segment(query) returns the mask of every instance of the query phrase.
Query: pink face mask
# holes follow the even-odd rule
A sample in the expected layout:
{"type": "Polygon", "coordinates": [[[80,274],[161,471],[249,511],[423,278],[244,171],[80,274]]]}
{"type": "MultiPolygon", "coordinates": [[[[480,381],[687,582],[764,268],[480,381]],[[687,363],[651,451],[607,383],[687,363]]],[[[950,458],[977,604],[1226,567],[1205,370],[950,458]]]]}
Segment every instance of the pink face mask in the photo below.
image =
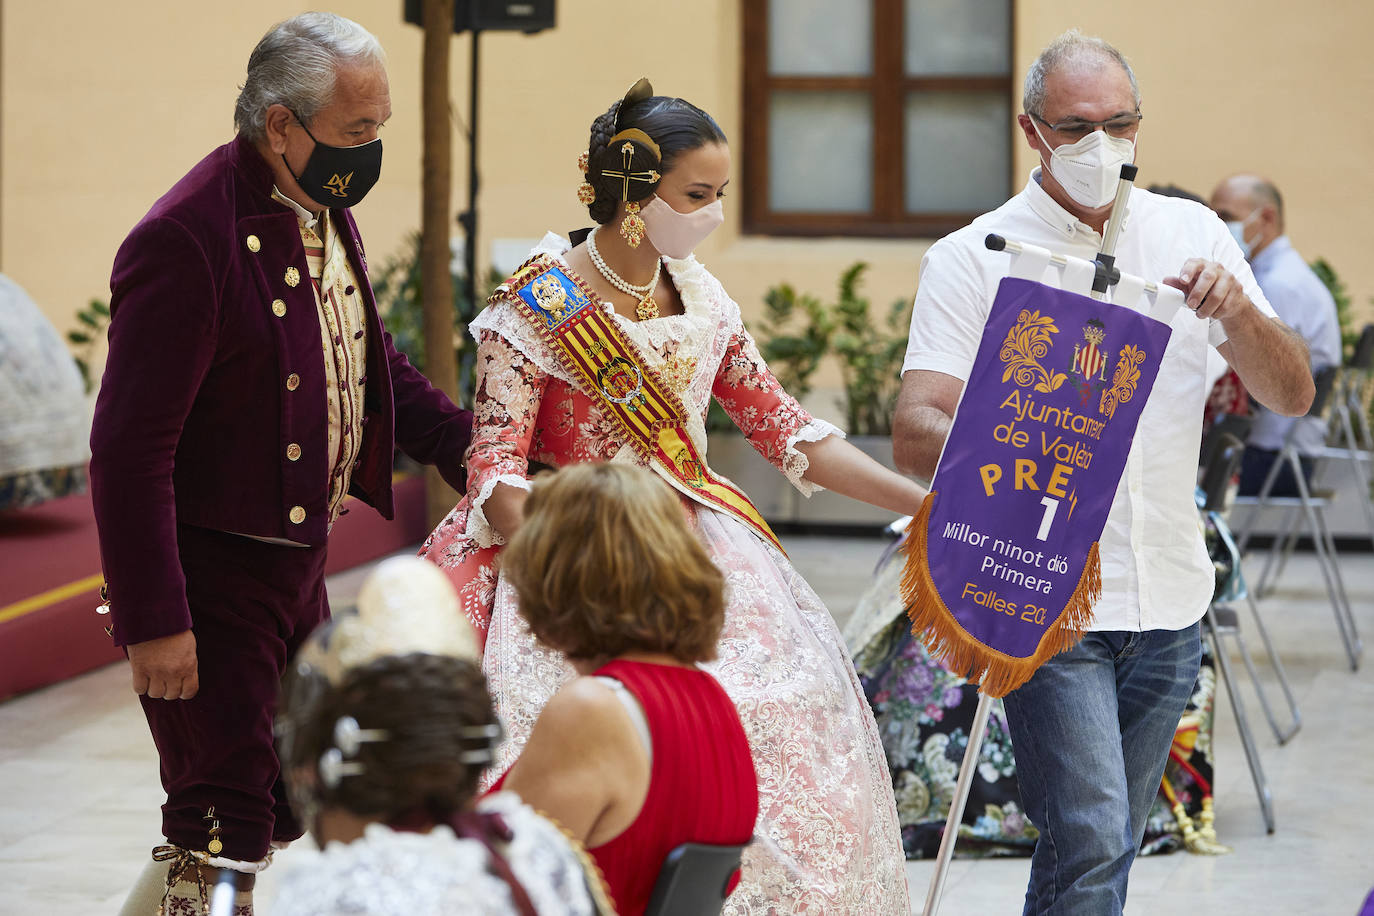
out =
{"type": "Polygon", "coordinates": [[[642,207],[641,214],[648,239],[659,253],[673,259],[686,258],[724,219],[722,202],[718,199],[711,204],[688,213],[678,212],[655,194],[651,201],[642,207]]]}

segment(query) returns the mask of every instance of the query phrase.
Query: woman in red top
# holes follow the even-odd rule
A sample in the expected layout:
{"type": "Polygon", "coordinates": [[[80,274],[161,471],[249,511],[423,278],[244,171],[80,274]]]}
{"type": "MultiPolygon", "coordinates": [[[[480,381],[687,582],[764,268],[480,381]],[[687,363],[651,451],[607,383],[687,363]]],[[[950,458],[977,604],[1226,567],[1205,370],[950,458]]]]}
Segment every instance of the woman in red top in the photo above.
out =
{"type": "Polygon", "coordinates": [[[668,852],[685,842],[738,846],[750,841],[757,813],[758,791],[750,750],[736,708],[717,681],[695,664],[713,659],[723,620],[723,577],[687,524],[674,493],[649,471],[626,465],[578,464],[536,481],[525,507],[525,520],[508,547],[503,562],[533,634],[543,643],[564,653],[580,675],[568,683],[545,706],[523,751],[501,782],[533,807],[558,821],[585,845],[602,870],[621,916],[643,913],[668,852]]]}

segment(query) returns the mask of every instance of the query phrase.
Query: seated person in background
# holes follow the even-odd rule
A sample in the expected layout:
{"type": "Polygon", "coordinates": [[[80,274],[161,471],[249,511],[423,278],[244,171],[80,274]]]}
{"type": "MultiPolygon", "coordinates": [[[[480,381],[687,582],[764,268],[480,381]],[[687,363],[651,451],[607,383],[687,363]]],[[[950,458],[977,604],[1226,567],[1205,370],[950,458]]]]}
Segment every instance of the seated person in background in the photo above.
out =
{"type": "Polygon", "coordinates": [[[340,614],[310,635],[287,676],[277,728],[279,752],[292,805],[324,852],[295,860],[272,911],[277,916],[500,914],[579,916],[612,912],[594,869],[580,848],[511,793],[497,793],[472,804],[478,780],[502,735],[479,666],[474,635],[444,574],[418,557],[385,560],[362,587],[357,610],[340,614]]]}
{"type": "MultiPolygon", "coordinates": [[[[1338,314],[1332,294],[1291,244],[1284,230],[1284,207],[1278,190],[1269,180],[1241,173],[1222,181],[1212,193],[1211,208],[1225,221],[1250,263],[1258,284],[1280,318],[1307,341],[1312,374],[1342,362],[1342,346],[1338,314]]],[[[1289,432],[1296,425],[1295,442],[1306,481],[1310,486],[1314,459],[1325,445],[1326,425],[1320,417],[1285,417],[1258,406],[1254,413],[1254,424],[1248,437],[1241,468],[1240,495],[1258,495],[1289,432]]],[[[1290,466],[1285,463],[1269,493],[1275,496],[1295,496],[1299,493],[1290,466]]]]}
{"type": "Polygon", "coordinates": [[[507,547],[503,563],[534,637],[565,654],[581,676],[565,684],[544,707],[519,758],[499,783],[557,822],[588,847],[622,916],[644,913],[667,853],[681,844],[742,845],[750,842],[758,805],[756,777],[746,736],[734,705],[716,679],[697,665],[713,659],[724,616],[723,577],[687,524],[687,517],[673,491],[648,470],[620,464],[577,464],[536,480],[525,507],[525,521],[507,547]]]}

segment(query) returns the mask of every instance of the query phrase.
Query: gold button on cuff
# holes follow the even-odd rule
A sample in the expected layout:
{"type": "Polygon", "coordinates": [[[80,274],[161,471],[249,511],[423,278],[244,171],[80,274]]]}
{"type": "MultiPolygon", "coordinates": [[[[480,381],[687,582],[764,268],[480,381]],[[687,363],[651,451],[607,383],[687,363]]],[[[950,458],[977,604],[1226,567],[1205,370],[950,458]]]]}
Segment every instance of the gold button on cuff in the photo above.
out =
{"type": "Polygon", "coordinates": [[[280,318],[286,314],[286,305],[284,301],[280,299],[274,299],[270,307],[275,315],[280,318]]]}
{"type": "Polygon", "coordinates": [[[295,524],[301,524],[305,519],[306,513],[302,506],[295,506],[290,510],[289,517],[291,522],[295,524]]]}
{"type": "Polygon", "coordinates": [[[295,443],[288,444],[286,451],[286,455],[289,460],[294,462],[300,458],[301,454],[301,449],[299,445],[295,443]]]}
{"type": "Polygon", "coordinates": [[[288,391],[294,391],[300,386],[300,379],[299,375],[295,373],[291,373],[286,379],[286,387],[288,391]]]}
{"type": "Polygon", "coordinates": [[[292,266],[286,269],[284,278],[287,285],[294,288],[300,283],[300,273],[296,267],[292,266]]]}
{"type": "Polygon", "coordinates": [[[250,234],[246,238],[246,246],[250,251],[255,253],[260,250],[261,246],[259,238],[255,235],[250,234]]]}

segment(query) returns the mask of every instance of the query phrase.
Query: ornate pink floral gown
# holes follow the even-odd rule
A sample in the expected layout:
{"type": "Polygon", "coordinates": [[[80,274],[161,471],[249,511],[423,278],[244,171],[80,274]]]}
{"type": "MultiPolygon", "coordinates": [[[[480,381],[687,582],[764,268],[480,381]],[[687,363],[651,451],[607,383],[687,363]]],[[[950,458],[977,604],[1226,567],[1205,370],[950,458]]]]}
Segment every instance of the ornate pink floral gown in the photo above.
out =
{"type": "MultiPolygon", "coordinates": [[[[842,640],[827,608],[780,551],[732,516],[684,499],[696,532],[727,579],[727,610],[717,661],[703,666],[717,677],[736,704],[750,742],[759,782],[760,810],[754,841],[745,854],[741,883],[724,910],[732,914],[808,913],[894,916],[911,912],[891,783],[877,730],[842,640]]],[[[498,298],[470,326],[479,339],[474,436],[467,458],[468,494],[428,538],[420,553],[447,571],[460,588],[465,612],[486,638],[483,668],[508,737],[490,773],[499,776],[519,754],[543,705],[574,672],[559,654],[536,643],[519,611],[516,595],[499,570],[500,539],[481,511],[497,482],[527,488],[527,458],[554,467],[582,461],[640,461],[592,399],[581,393],[525,317],[498,298]]],[[[700,454],[706,455],[705,416],[712,395],[758,450],[807,495],[814,487],[802,478],[808,460],[794,445],[843,433],[809,414],[773,379],[741,321],[738,307],[704,266],[690,258],[664,261],[686,313],[640,322],[616,318],[646,359],[676,389],[690,416],[688,431],[700,454]]],[[[561,257],[569,243],[550,233],[535,251],[561,257]]]]}

